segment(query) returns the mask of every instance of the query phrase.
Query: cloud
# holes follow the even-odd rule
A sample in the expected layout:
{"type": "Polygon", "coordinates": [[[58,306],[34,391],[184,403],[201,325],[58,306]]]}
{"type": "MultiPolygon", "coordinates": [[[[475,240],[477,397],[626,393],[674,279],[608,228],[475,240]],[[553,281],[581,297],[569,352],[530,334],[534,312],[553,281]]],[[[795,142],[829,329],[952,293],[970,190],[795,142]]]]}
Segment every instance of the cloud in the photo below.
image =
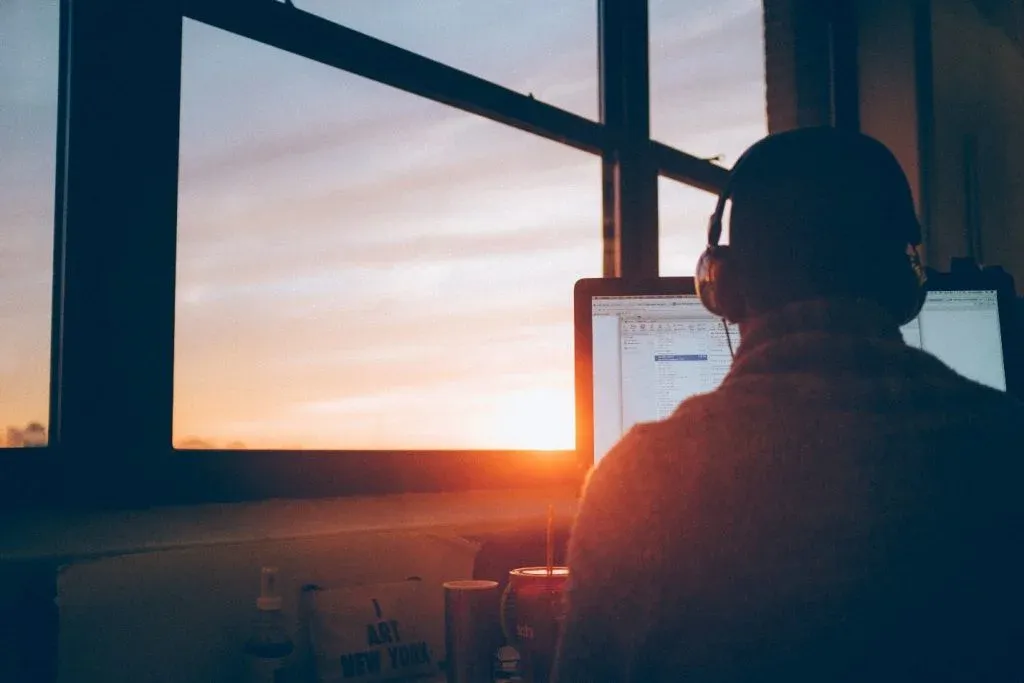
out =
{"type": "MultiPolygon", "coordinates": [[[[396,144],[383,148],[370,144],[342,153],[318,153],[313,157],[233,175],[223,175],[213,182],[183,174],[179,220],[184,238],[190,243],[212,238],[226,230],[242,235],[253,232],[254,222],[266,225],[266,235],[300,226],[321,238],[333,239],[332,229],[342,228],[352,233],[365,232],[359,224],[387,221],[389,234],[420,232],[425,221],[452,218],[462,221],[462,214],[477,207],[506,208],[524,194],[563,192],[570,203],[598,196],[600,172],[598,158],[511,130],[490,122],[493,140],[488,142],[487,129],[438,147],[430,155],[420,153],[431,146],[411,137],[402,148],[413,150],[414,159],[404,159],[396,144]],[[354,168],[344,168],[351,160],[385,151],[393,162],[355,163],[354,168]],[[307,184],[305,177],[337,179],[326,187],[318,187],[322,180],[307,184]]],[[[538,210],[550,213],[560,208],[539,206],[538,210]]]]}
{"type": "Polygon", "coordinates": [[[303,0],[300,8],[346,26],[523,93],[532,93],[539,99],[591,118],[597,117],[597,16],[595,0],[561,0],[555,6],[545,0],[489,0],[485,3],[456,0],[436,0],[428,5],[408,0],[391,5],[389,13],[380,11],[379,6],[362,3],[340,3],[329,0],[303,0]]]}
{"type": "MultiPolygon", "coordinates": [[[[320,155],[332,151],[345,152],[345,146],[351,147],[353,143],[364,144],[368,140],[384,138],[417,123],[420,118],[413,113],[386,118],[346,119],[339,115],[336,121],[327,122],[311,121],[307,126],[299,122],[241,139],[226,138],[220,145],[207,146],[193,143],[191,138],[183,136],[184,151],[181,155],[181,174],[184,181],[201,182],[229,174],[248,173],[253,169],[302,158],[307,155],[320,155]]],[[[201,117],[201,112],[195,112],[194,116],[201,117]]],[[[193,93],[186,88],[186,96],[193,93]]]]}
{"type": "MultiPolygon", "coordinates": [[[[700,156],[724,155],[726,162],[733,162],[745,148],[767,133],[764,72],[764,53],[761,3],[738,0],[716,8],[712,11],[706,5],[704,16],[674,38],[669,30],[653,31],[650,60],[652,137],[700,156]]],[[[652,5],[652,17],[656,17],[659,11],[652,5]]],[[[674,27],[678,22],[662,22],[674,27]]]]}

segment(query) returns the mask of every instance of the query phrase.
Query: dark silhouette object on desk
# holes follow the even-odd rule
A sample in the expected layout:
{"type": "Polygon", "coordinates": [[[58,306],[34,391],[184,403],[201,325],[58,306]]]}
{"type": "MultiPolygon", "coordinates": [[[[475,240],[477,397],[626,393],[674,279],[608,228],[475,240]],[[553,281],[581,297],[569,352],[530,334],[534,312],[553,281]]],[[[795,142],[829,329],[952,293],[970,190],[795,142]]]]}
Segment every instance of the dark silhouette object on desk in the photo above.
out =
{"type": "Polygon", "coordinates": [[[929,354],[905,344],[898,326],[920,309],[925,279],[916,257],[919,232],[909,185],[895,158],[880,142],[856,133],[820,127],[777,134],[758,143],[738,161],[709,226],[708,249],[696,270],[702,297],[709,309],[740,326],[741,341],[728,375],[716,390],[685,400],[668,419],[634,427],[590,473],[568,548],[567,613],[554,677],[561,683],[627,681],[963,681],[1022,680],[1024,663],[1019,653],[1024,636],[1024,555],[1017,546],[1023,537],[1024,405],[1007,394],[967,380],[929,354]],[[726,202],[733,202],[727,246],[720,244],[726,202]]]}

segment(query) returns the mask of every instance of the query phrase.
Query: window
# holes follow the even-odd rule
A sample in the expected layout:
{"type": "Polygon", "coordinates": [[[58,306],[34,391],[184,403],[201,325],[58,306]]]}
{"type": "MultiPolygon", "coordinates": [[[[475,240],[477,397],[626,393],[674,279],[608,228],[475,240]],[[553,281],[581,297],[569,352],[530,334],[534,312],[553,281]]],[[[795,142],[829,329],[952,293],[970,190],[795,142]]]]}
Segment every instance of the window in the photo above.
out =
{"type": "Polygon", "coordinates": [[[52,286],[59,45],[59,4],[57,0],[6,0],[0,4],[0,265],[0,423],[0,446],[46,446],[49,398],[52,286]]]}
{"type": "MultiPolygon", "coordinates": [[[[708,219],[714,210],[717,198],[714,194],[662,177],[658,186],[659,212],[659,244],[660,276],[690,276],[694,274],[697,261],[706,246],[708,219]]],[[[728,243],[728,217],[726,217],[723,234],[722,243],[728,243]]]]}
{"type": "MultiPolygon", "coordinates": [[[[294,0],[246,5],[228,1],[142,4],[115,0],[121,22],[110,24],[108,8],[65,0],[0,1],[0,392],[0,445],[47,444],[40,457],[2,458],[8,490],[53,490],[54,501],[88,488],[87,498],[171,502],[420,490],[577,482],[583,471],[574,455],[573,282],[582,277],[654,271],[653,249],[614,217],[628,215],[653,239],[653,169],[684,183],[716,188],[725,172],[680,151],[710,154],[748,144],[763,128],[763,90],[743,68],[757,105],[685,120],[654,108],[656,137],[669,145],[638,145],[639,155],[623,154],[624,139],[598,120],[600,70],[641,79],[636,60],[598,63],[598,0],[469,3],[464,0],[394,4],[294,0]],[[134,465],[127,486],[102,477],[79,488],[78,467],[101,474],[126,463],[134,465]],[[123,439],[93,454],[94,425],[121,423],[123,439]],[[56,467],[67,487],[51,487],[46,477],[56,467]],[[58,109],[58,89],[76,93],[58,109]],[[115,161],[115,183],[100,169],[115,161]],[[129,242],[134,259],[116,256],[129,242]],[[95,400],[100,384],[113,400],[95,400]],[[60,11],[74,3],[74,22],[60,11]]],[[[691,273],[713,196],[662,180],[662,270],[691,273]]],[[[667,43],[662,16],[692,18],[686,10],[653,0],[654,47],[667,43]]],[[[626,17],[637,8],[627,0],[607,0],[610,14],[626,17]]],[[[654,55],[655,71],[670,75],[691,72],[654,55]]],[[[604,25],[614,41],[621,27],[643,28],[628,21],[604,25]]],[[[746,15],[728,0],[720,16],[746,15]]]]}
{"type": "Polygon", "coordinates": [[[595,156],[186,20],[183,40],[175,370],[174,439],[179,448],[370,449],[564,449],[573,447],[572,289],[576,278],[601,275],[601,168],[595,156]]]}
{"type": "Polygon", "coordinates": [[[436,0],[426,3],[415,0],[396,0],[390,3],[328,0],[295,0],[297,7],[366,34],[525,94],[530,93],[539,100],[595,120],[598,110],[597,9],[595,0],[564,0],[554,3],[543,0],[488,0],[484,3],[465,0],[436,0]]]}
{"type": "Polygon", "coordinates": [[[649,0],[651,119],[651,132],[654,139],[700,157],[720,157],[723,165],[730,167],[745,148],[767,133],[764,61],[763,12],[761,0],[649,0]]]}

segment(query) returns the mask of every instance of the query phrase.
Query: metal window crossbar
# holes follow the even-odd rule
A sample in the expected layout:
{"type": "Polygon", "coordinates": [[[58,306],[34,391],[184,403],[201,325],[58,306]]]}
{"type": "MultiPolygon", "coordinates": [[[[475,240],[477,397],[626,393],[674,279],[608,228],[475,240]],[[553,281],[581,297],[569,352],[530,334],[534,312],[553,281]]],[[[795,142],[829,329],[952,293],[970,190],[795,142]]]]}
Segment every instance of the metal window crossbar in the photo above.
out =
{"type": "MultiPolygon", "coordinates": [[[[455,68],[359,32],[277,0],[184,0],[184,16],[363,77],[595,154],[614,154],[617,143],[606,126],[455,68]]],[[[724,182],[728,171],[713,163],[650,140],[646,146],[659,172],[669,178],[715,192],[724,182]]]]}

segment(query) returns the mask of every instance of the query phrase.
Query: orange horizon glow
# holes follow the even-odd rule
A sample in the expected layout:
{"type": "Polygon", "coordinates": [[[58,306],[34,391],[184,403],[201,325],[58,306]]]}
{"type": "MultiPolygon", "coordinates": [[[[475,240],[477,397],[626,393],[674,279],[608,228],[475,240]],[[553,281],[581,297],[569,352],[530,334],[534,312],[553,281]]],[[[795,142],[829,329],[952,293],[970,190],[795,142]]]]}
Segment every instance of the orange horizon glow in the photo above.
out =
{"type": "MultiPolygon", "coordinates": [[[[569,450],[575,445],[571,296],[575,280],[602,274],[600,158],[186,19],[183,31],[181,131],[173,434],[176,447],[318,450],[569,450]]],[[[0,8],[0,87],[0,127],[24,139],[0,165],[0,238],[13,225],[14,240],[0,239],[0,284],[17,299],[0,305],[0,446],[7,426],[47,425],[57,64],[56,1],[15,0],[0,8]]],[[[724,155],[728,161],[766,132],[760,1],[691,2],[651,1],[652,137],[697,156],[724,155]]],[[[540,28],[530,21],[540,13],[496,1],[501,23],[451,5],[451,24],[424,35],[415,16],[395,19],[370,7],[309,0],[302,7],[594,120],[597,116],[596,0],[571,0],[540,28]],[[522,46],[513,56],[495,30],[522,46]],[[444,31],[467,36],[460,44],[444,31]]],[[[715,197],[663,178],[659,185],[663,274],[688,274],[703,247],[705,218],[715,197]]],[[[431,5],[439,17],[447,5],[431,5]]]]}
{"type": "MultiPolygon", "coordinates": [[[[490,450],[495,447],[480,446],[471,438],[475,433],[484,438],[491,437],[501,450],[558,451],[574,449],[575,445],[575,419],[565,420],[563,410],[566,404],[572,405],[573,397],[570,393],[539,389],[505,393],[487,410],[468,419],[470,424],[462,435],[464,445],[447,445],[444,450],[490,450]],[[528,432],[523,432],[522,425],[532,425],[528,432]]],[[[175,439],[175,448],[203,449],[339,450],[338,443],[344,443],[343,450],[436,450],[437,446],[429,447],[411,445],[403,448],[388,444],[382,448],[380,444],[352,442],[339,435],[327,432],[301,443],[260,439],[248,441],[234,440],[210,440],[191,435],[175,439]]]]}

